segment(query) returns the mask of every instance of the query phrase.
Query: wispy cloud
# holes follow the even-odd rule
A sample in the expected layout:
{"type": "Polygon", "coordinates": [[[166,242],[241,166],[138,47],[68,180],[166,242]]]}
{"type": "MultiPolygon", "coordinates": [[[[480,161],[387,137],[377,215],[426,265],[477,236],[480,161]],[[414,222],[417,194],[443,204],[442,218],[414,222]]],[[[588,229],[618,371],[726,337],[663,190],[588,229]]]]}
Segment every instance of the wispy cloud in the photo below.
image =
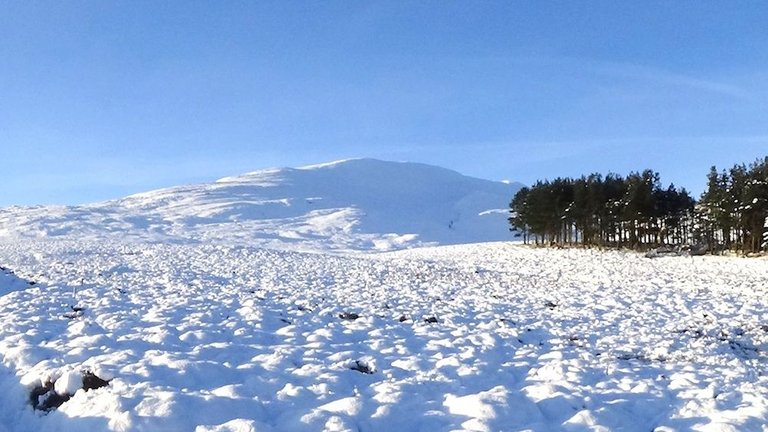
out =
{"type": "Polygon", "coordinates": [[[606,62],[598,62],[590,65],[595,72],[617,77],[653,82],[668,86],[682,87],[745,100],[750,99],[750,93],[744,89],[734,84],[726,82],[710,80],[672,72],[656,68],[631,64],[606,62]]]}
{"type": "Polygon", "coordinates": [[[547,160],[553,158],[565,158],[587,153],[606,148],[648,145],[667,145],[671,143],[688,146],[707,145],[715,145],[719,143],[723,145],[733,144],[738,145],[762,145],[768,143],[768,135],[732,136],[723,135],[691,136],[679,135],[681,136],[647,136],[594,139],[582,139],[551,141],[521,140],[512,140],[504,142],[496,142],[468,144],[467,149],[480,151],[487,150],[495,150],[512,149],[520,151],[526,150],[529,155],[537,160],[547,160]]]}
{"type": "Polygon", "coordinates": [[[685,73],[676,72],[666,69],[650,66],[631,63],[572,57],[527,57],[514,59],[517,64],[533,66],[554,66],[567,70],[605,77],[623,79],[672,87],[685,88],[743,100],[749,100],[753,99],[749,91],[733,82],[685,73]]]}

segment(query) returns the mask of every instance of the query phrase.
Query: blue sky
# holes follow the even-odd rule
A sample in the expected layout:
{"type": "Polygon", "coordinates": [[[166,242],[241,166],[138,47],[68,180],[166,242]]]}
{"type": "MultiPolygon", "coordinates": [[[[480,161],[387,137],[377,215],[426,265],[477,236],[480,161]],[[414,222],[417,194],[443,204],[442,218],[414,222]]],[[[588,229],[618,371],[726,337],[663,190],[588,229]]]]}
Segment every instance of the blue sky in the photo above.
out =
{"type": "Polygon", "coordinates": [[[665,1],[661,2],[483,1],[323,2],[69,1],[65,2],[3,2],[0,7],[0,205],[92,202],[165,186],[197,182],[272,166],[296,166],[352,157],[370,157],[431,163],[486,179],[508,179],[529,183],[541,178],[611,171],[621,173],[648,168],[660,171],[662,179],[701,192],[709,165],[728,166],[768,155],[768,7],[764,2],[665,1]]]}

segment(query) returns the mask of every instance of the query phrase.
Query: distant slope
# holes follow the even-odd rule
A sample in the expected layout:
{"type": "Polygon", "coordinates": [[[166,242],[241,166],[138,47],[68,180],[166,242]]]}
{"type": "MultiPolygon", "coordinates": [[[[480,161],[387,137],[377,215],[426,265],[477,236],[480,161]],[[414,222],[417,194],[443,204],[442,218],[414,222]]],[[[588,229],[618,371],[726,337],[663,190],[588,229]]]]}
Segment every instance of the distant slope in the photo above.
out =
{"type": "Polygon", "coordinates": [[[13,207],[0,210],[0,238],[71,236],[79,237],[133,239],[143,241],[197,241],[263,245],[270,247],[312,250],[388,250],[424,244],[453,244],[503,240],[510,238],[504,210],[513,194],[521,186],[468,177],[447,169],[416,163],[389,162],[371,159],[353,159],[299,168],[268,169],[221,179],[213,183],[175,187],[143,193],[112,201],[82,206],[13,207]]]}

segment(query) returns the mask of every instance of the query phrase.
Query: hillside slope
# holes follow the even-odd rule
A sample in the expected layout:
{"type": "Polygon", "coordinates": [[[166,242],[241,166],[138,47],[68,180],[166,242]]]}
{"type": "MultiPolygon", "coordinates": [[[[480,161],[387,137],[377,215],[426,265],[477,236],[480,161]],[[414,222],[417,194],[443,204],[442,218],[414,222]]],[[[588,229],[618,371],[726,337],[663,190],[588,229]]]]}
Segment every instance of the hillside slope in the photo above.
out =
{"type": "Polygon", "coordinates": [[[512,195],[521,186],[468,177],[451,170],[423,164],[390,162],[371,159],[353,159],[306,167],[270,169],[224,178],[212,183],[169,188],[133,195],[122,199],[83,206],[57,206],[13,207],[0,210],[0,238],[45,237],[109,238],[132,239],[144,241],[184,241],[221,242],[309,250],[386,250],[424,244],[453,244],[505,240],[510,238],[504,210],[512,195]]]}

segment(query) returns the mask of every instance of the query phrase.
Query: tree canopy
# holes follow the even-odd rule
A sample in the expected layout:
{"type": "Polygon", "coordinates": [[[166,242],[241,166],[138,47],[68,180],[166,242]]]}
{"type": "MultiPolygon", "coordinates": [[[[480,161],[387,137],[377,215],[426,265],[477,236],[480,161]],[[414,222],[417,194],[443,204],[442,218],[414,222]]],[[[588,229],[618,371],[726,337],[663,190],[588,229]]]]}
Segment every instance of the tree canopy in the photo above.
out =
{"type": "Polygon", "coordinates": [[[727,171],[712,167],[707,177],[707,188],[697,203],[685,189],[670,185],[663,187],[658,173],[651,170],[631,173],[625,177],[617,174],[593,174],[575,179],[571,178],[538,181],[530,187],[522,188],[511,200],[509,221],[513,230],[522,235],[525,242],[531,240],[538,244],[576,244],[634,248],[638,249],[663,245],[702,245],[711,251],[730,249],[749,253],[768,248],[768,157],[748,165],[737,165],[727,171]]]}
{"type": "Polygon", "coordinates": [[[522,233],[526,241],[531,237],[535,242],[636,247],[646,244],[662,244],[681,237],[686,227],[680,222],[694,210],[694,201],[685,189],[679,189],[671,185],[665,189],[661,187],[658,173],[648,170],[632,173],[625,177],[614,174],[602,175],[594,174],[576,179],[568,178],[558,178],[552,181],[539,181],[530,188],[523,188],[512,198],[510,223],[514,229],[522,233]]]}

